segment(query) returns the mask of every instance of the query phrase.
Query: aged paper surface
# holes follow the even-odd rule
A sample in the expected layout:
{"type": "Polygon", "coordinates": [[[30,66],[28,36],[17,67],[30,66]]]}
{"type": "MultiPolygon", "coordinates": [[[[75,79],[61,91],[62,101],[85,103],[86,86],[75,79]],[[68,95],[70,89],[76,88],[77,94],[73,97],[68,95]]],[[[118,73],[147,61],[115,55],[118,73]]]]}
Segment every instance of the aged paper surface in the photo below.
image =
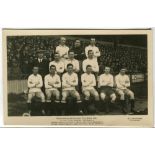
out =
{"type": "MultiPolygon", "coordinates": [[[[4,104],[4,124],[7,125],[14,125],[12,126],[22,125],[26,126],[31,125],[55,127],[153,127],[153,87],[152,81],[153,83],[152,74],[152,49],[153,45],[152,40],[152,29],[142,29],[144,30],[139,29],[133,30],[128,29],[116,30],[99,30],[95,29],[93,30],[89,29],[79,30],[74,29],[54,30],[40,30],[34,29],[28,30],[8,29],[4,29],[3,32],[3,72],[4,104]],[[8,37],[14,37],[14,36],[18,37],[23,36],[27,37],[38,36],[59,36],[57,37],[65,36],[67,39],[67,36],[72,36],[70,40],[72,41],[72,37],[78,36],[79,40],[84,36],[88,36],[88,40],[91,38],[96,38],[101,35],[100,43],[102,44],[102,36],[117,36],[126,36],[147,35],[146,45],[147,57],[146,63],[147,67],[146,71],[147,79],[147,86],[144,91],[146,91],[146,96],[145,100],[146,104],[146,108],[149,112],[144,114],[142,113],[132,115],[126,114],[125,115],[120,113],[114,114],[109,113],[107,114],[103,113],[90,115],[81,115],[47,116],[31,116],[13,115],[9,114],[9,110],[12,108],[13,110],[18,111],[18,106],[12,107],[8,107],[12,104],[8,98],[12,92],[12,86],[14,90],[17,84],[21,81],[15,79],[12,83],[8,76],[8,61],[10,61],[8,57],[8,43],[8,37]]],[[[141,81],[141,77],[143,77],[141,73],[131,74],[131,77],[135,76],[140,78],[136,78],[132,80],[137,80],[141,81]]],[[[105,45],[113,41],[105,41],[105,45]]],[[[142,90],[143,85],[136,88],[142,90]]],[[[16,93],[21,92],[19,86],[16,93]]],[[[136,95],[135,91],[135,105],[136,103],[136,95]]],[[[17,104],[20,104],[19,100],[17,104]]],[[[21,42],[19,42],[19,47],[21,42]]],[[[135,45],[133,45],[134,50],[135,45]]],[[[138,104],[140,105],[144,103],[138,104]]],[[[15,99],[18,100],[18,98],[15,99]]],[[[9,45],[12,46],[14,45],[9,45]]]]}

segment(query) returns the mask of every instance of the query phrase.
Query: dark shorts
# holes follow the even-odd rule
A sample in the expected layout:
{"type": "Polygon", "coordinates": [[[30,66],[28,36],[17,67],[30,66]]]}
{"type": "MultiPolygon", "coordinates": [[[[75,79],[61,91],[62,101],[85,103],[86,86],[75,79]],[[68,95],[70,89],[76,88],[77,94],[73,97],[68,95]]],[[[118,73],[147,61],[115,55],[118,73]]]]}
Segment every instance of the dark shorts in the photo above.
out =
{"type": "Polygon", "coordinates": [[[114,92],[112,88],[113,87],[105,86],[101,86],[100,91],[100,93],[103,93],[108,96],[112,95],[114,92]]]}

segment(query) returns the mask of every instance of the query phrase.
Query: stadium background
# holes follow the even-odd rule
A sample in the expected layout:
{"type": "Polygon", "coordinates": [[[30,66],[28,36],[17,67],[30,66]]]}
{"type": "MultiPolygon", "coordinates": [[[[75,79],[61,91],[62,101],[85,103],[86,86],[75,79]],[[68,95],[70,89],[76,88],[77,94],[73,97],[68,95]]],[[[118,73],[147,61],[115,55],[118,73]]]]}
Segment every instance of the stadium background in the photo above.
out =
{"type": "MultiPolygon", "coordinates": [[[[96,46],[100,48],[101,55],[98,61],[100,67],[100,71],[102,71],[105,65],[111,66],[111,73],[114,75],[118,74],[119,70],[122,65],[127,67],[131,82],[131,88],[134,92],[136,97],[136,108],[141,111],[147,107],[147,35],[110,35],[86,36],[81,35],[79,36],[75,36],[64,36],[67,40],[66,45],[71,48],[73,46],[76,39],[80,39],[83,50],[89,43],[91,37],[96,38],[96,46]]],[[[21,115],[26,109],[26,97],[24,92],[27,88],[27,77],[31,72],[34,60],[37,59],[37,54],[36,54],[38,50],[44,50],[44,58],[48,62],[52,61],[56,46],[58,46],[60,36],[9,36],[7,39],[7,57],[8,79],[8,116],[16,116],[21,115]]],[[[118,110],[112,114],[120,114],[118,110]]]]}

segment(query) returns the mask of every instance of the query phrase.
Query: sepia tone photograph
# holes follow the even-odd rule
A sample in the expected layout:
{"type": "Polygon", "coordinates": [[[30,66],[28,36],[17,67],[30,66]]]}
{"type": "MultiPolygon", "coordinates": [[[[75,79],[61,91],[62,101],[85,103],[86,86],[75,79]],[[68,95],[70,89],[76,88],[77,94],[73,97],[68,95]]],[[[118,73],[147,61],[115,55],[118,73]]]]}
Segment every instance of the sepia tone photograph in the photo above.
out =
{"type": "Polygon", "coordinates": [[[3,54],[4,58],[3,62],[4,78],[4,123],[9,125],[39,125],[62,126],[93,126],[139,126],[144,127],[153,125],[152,77],[152,29],[143,30],[139,29],[135,30],[86,30],[75,30],[71,29],[61,30],[15,30],[3,29],[3,54]]]}

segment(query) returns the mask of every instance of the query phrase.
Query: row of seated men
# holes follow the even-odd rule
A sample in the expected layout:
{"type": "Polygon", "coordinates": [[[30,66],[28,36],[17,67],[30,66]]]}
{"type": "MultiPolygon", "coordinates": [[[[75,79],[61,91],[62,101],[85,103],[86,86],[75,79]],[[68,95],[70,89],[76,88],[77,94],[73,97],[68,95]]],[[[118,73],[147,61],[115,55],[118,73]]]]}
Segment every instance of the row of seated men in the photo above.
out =
{"type": "Polygon", "coordinates": [[[131,106],[130,112],[134,114],[134,93],[129,89],[130,85],[130,81],[129,77],[125,74],[127,69],[123,68],[121,69],[118,75],[115,76],[115,80],[110,73],[110,67],[105,67],[104,73],[99,76],[98,81],[93,73],[93,69],[91,65],[86,65],[86,72],[79,77],[74,71],[74,66],[70,62],[67,66],[67,72],[63,73],[62,77],[57,74],[55,65],[51,65],[49,69],[49,74],[44,77],[44,83],[40,74],[38,74],[39,68],[36,66],[33,67],[33,73],[28,78],[28,98],[27,102],[29,114],[31,113],[31,108],[33,97],[37,97],[41,99],[42,114],[47,112],[52,106],[56,107],[58,111],[64,113],[67,108],[68,104],[68,97],[74,98],[76,103],[74,106],[76,106],[79,114],[83,114],[87,113],[88,108],[90,104],[93,100],[95,112],[99,112],[100,104],[105,104],[107,113],[109,112],[107,98],[108,96],[110,103],[114,104],[116,100],[116,92],[120,97],[120,102],[122,107],[122,111],[125,115],[127,112],[125,99],[125,95],[128,95],[130,100],[131,106]],[[82,85],[81,90],[79,90],[77,88],[80,82],[80,80],[82,85]],[[81,99],[80,91],[81,91],[85,99],[81,99]],[[114,82],[116,85],[116,91],[113,90],[114,82]],[[45,96],[42,90],[43,86],[45,89],[45,96]],[[50,103],[55,103],[53,104],[50,103]]]}

